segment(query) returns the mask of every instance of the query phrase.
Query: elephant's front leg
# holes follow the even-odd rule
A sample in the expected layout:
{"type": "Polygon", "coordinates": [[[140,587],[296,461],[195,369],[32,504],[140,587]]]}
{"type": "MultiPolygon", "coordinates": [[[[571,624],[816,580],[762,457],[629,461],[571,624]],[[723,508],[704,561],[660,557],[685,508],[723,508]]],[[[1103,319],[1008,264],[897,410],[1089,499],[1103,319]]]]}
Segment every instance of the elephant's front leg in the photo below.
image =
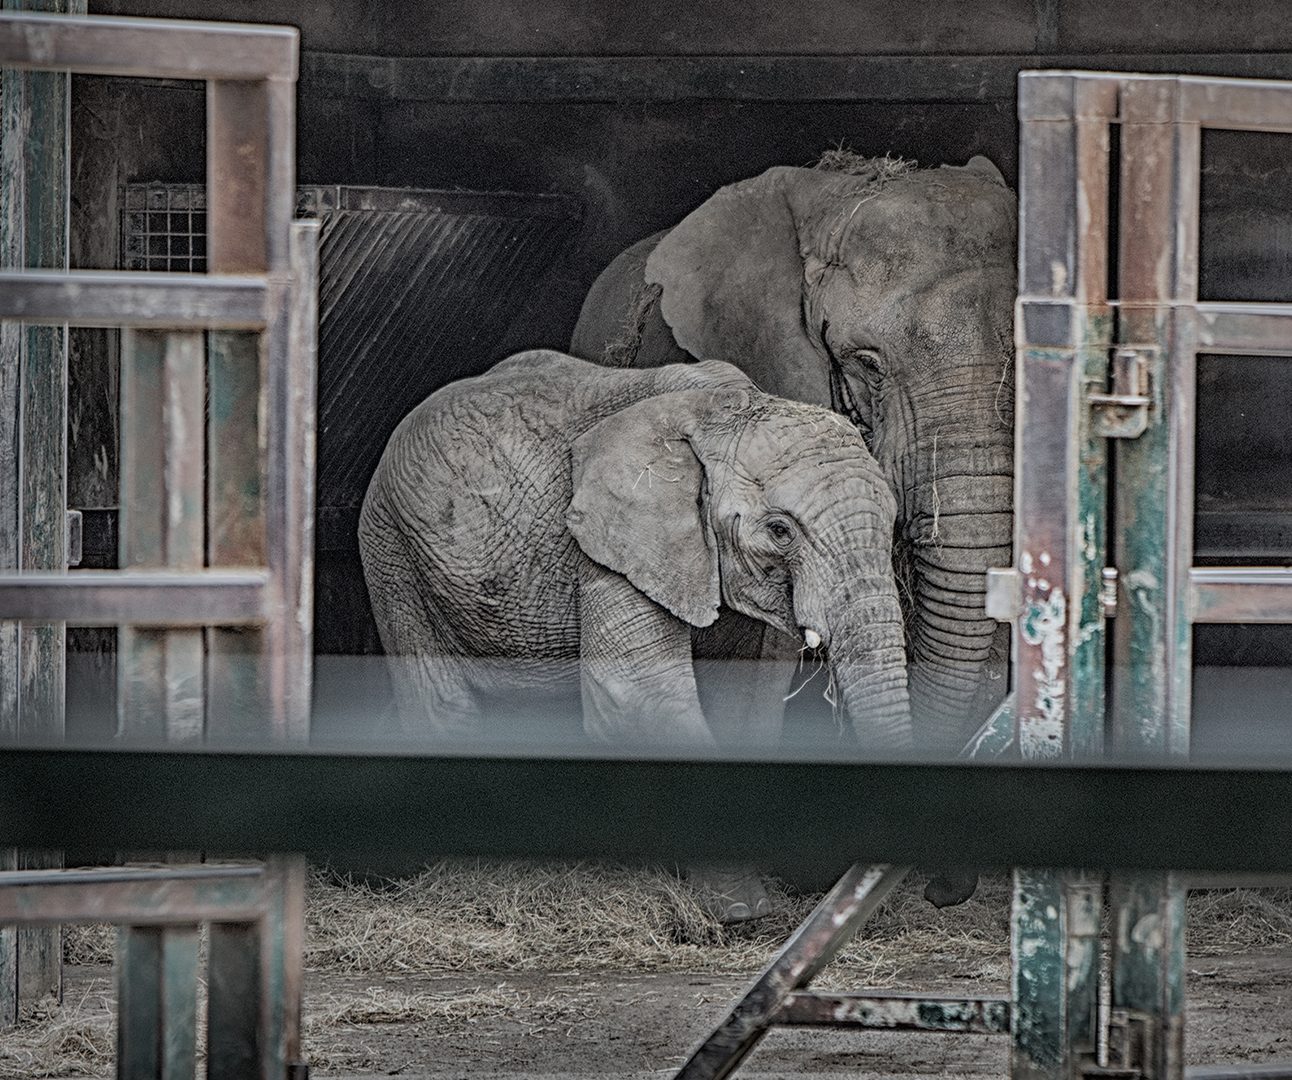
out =
{"type": "Polygon", "coordinates": [[[581,677],[585,731],[593,738],[614,745],[650,745],[686,748],[710,748],[716,745],[701,708],[694,675],[690,626],[648,598],[624,577],[585,559],[580,574],[581,677]]]}

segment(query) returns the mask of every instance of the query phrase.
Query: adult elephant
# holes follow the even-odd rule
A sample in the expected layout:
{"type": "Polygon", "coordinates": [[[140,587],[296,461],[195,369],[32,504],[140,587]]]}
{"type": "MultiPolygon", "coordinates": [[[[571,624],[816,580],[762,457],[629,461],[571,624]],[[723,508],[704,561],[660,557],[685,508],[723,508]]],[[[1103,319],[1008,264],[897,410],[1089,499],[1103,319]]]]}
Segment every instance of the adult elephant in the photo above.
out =
{"type": "Polygon", "coordinates": [[[1016,201],[994,164],[979,156],[964,166],[920,169],[889,159],[864,159],[832,154],[840,168],[779,167],[721,189],[674,227],[623,251],[591,288],[572,339],[572,353],[612,365],[646,366],[692,359],[730,361],[770,393],[830,407],[850,418],[861,431],[897,500],[897,561],[909,584],[909,687],[917,739],[922,747],[945,753],[960,749],[1003,689],[1000,656],[1005,639],[984,612],[985,570],[1009,562],[1012,527],[1012,304],[1015,293],[1016,201]]]}

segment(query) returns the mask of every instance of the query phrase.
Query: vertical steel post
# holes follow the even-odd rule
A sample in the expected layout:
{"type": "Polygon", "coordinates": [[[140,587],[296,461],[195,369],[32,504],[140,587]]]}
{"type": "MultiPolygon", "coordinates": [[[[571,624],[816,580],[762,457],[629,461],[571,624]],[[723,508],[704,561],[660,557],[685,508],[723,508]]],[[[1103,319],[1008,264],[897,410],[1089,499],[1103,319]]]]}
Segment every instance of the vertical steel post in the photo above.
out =
{"type": "MultiPolygon", "coordinates": [[[[1196,303],[1201,126],[1181,120],[1179,81],[1172,78],[1126,78],[1121,95],[1122,141],[1119,346],[1143,356],[1151,400],[1148,429],[1138,439],[1121,441],[1117,448],[1116,558],[1120,593],[1115,633],[1112,732],[1119,754],[1155,757],[1188,755],[1192,637],[1188,591],[1192,552],[1194,365],[1193,320],[1177,316],[1176,303],[1196,303]]],[[[1171,875],[1114,875],[1110,897],[1114,911],[1112,1002],[1114,1020],[1133,1035],[1146,1074],[1162,1079],[1183,1075],[1184,889],[1171,875]]]]}
{"type": "Polygon", "coordinates": [[[193,1080],[196,1063],[196,1016],[199,938],[197,926],[148,927],[119,927],[116,963],[118,971],[118,1010],[117,1075],[120,1080],[193,1080]]]}
{"type": "MultiPolygon", "coordinates": [[[[198,570],[203,566],[203,439],[204,351],[202,333],[124,330],[121,337],[120,567],[198,570]]],[[[200,741],[203,734],[203,647],[201,631],[121,627],[118,648],[118,700],[119,734],[125,738],[178,742],[200,741]]]]}
{"type": "MultiPolygon", "coordinates": [[[[281,426],[291,332],[291,219],[294,197],[295,100],[293,80],[273,79],[257,82],[211,81],[208,86],[208,266],[213,273],[268,273],[274,280],[267,329],[261,334],[211,333],[208,377],[210,398],[208,509],[208,557],[210,566],[270,565],[284,553],[271,550],[287,540],[285,529],[268,536],[266,475],[287,474],[280,458],[287,446],[281,426]]],[[[302,733],[288,731],[288,701],[275,697],[274,658],[290,665],[281,621],[261,631],[211,630],[208,639],[208,733],[215,739],[263,736],[281,739],[302,733]]]]}
{"type": "MultiPolygon", "coordinates": [[[[1020,77],[1020,296],[1016,327],[1020,416],[1016,436],[1015,548],[1021,605],[1013,639],[1016,742],[1023,757],[1037,759],[1093,755],[1103,747],[1104,633],[1101,597],[1104,561],[1105,449],[1093,430],[1086,396],[1105,382],[1111,323],[1107,301],[1108,126],[1116,110],[1116,82],[1098,77],[1026,73],[1020,77]]],[[[1098,1025],[1098,922],[1103,884],[1096,875],[1018,869],[1014,890],[1011,1075],[1021,1080],[1070,1078],[1096,1054],[1098,1025]]]]}
{"type": "MultiPolygon", "coordinates": [[[[0,566],[19,570],[66,571],[66,471],[67,327],[0,324],[0,472],[7,480],[0,515],[0,566]]],[[[69,184],[70,78],[63,72],[4,70],[0,78],[0,266],[67,269],[69,184]]],[[[60,624],[30,627],[0,622],[0,740],[62,741],[64,729],[65,628],[60,624]]],[[[26,928],[18,932],[0,928],[0,1026],[13,1021],[19,1000],[61,991],[61,934],[57,928],[26,928]]],[[[3,0],[4,9],[85,13],[87,0],[3,0]]],[[[16,866],[61,866],[61,854],[29,852],[6,857],[16,866]]]]}

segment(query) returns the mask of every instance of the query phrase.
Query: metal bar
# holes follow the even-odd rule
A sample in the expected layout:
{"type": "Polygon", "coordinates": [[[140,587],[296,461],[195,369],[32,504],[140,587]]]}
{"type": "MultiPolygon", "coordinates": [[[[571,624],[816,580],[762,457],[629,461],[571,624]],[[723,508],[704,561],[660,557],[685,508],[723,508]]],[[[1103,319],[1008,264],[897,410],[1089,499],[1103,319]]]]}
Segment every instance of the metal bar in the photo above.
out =
{"type": "Polygon", "coordinates": [[[1110,322],[1106,291],[1108,121],[1116,112],[1116,80],[1024,72],[1019,81],[1020,145],[1020,306],[1017,331],[1019,401],[1024,403],[1016,431],[1015,550],[1021,588],[1021,615],[1014,632],[1017,743],[1023,756],[1051,756],[1098,749],[1102,723],[1095,707],[1102,699],[1102,615],[1098,602],[1102,557],[1103,445],[1092,436],[1085,397],[1091,383],[1104,379],[1110,322]],[[1062,325],[1052,325],[1038,313],[1060,313],[1062,325]],[[1058,301],[1050,309],[1035,302],[1058,301]],[[1035,331],[1045,344],[1027,338],[1035,331]]]}
{"type": "Polygon", "coordinates": [[[192,1080],[196,1064],[196,1015],[199,935],[196,925],[178,925],[166,927],[122,927],[118,934],[117,965],[118,1005],[117,1076],[123,1080],[192,1080]]]}
{"type": "Polygon", "coordinates": [[[215,625],[260,625],[268,614],[268,575],[262,571],[139,572],[79,571],[64,575],[42,574],[0,575],[0,617],[35,622],[69,621],[81,625],[204,626],[215,625]]]}
{"type": "MultiPolygon", "coordinates": [[[[262,442],[266,420],[262,383],[273,360],[266,352],[266,336],[220,332],[209,336],[208,511],[208,561],[211,566],[267,565],[262,442]]],[[[224,273],[265,273],[269,265],[271,140],[270,97],[266,85],[218,81],[207,85],[207,142],[208,246],[210,270],[224,273]]],[[[224,739],[272,729],[273,706],[270,698],[269,675],[261,658],[264,635],[212,629],[207,636],[207,700],[209,737],[224,739]]],[[[272,315],[281,329],[282,292],[275,292],[272,315]]],[[[277,449],[265,440],[266,452],[272,457],[277,449]]]]}
{"type": "MultiPolygon", "coordinates": [[[[203,564],[204,402],[205,394],[204,339],[199,332],[126,331],[122,334],[120,412],[128,421],[121,425],[121,468],[120,567],[132,569],[151,568],[198,571],[203,564]]],[[[182,740],[200,739],[203,732],[203,644],[200,630],[170,631],[123,627],[118,638],[118,734],[125,737],[182,740]]]]}
{"type": "Polygon", "coordinates": [[[1178,79],[1179,91],[1178,120],[1190,125],[1231,129],[1253,129],[1270,132],[1292,132],[1292,99],[1285,84],[1273,81],[1212,78],[1196,78],[1183,76],[1178,79]]]}
{"type": "Polygon", "coordinates": [[[1114,916],[1112,940],[1112,1008],[1140,1015],[1148,1028],[1144,1049],[1145,1070],[1166,1080],[1183,1076],[1183,1052],[1185,971],[1185,886],[1171,873],[1115,873],[1110,882],[1110,902],[1114,916]]]}
{"type": "Polygon", "coordinates": [[[117,17],[68,16],[5,12],[0,18],[0,66],[23,69],[64,70],[85,74],[187,79],[295,80],[297,72],[298,31],[291,27],[117,17]]]}
{"type": "MultiPolygon", "coordinates": [[[[11,925],[0,925],[0,1032],[17,1023],[19,1005],[18,980],[18,928],[11,925]]],[[[17,852],[13,849],[0,846],[0,871],[12,870],[17,865],[17,852]]]]}
{"type": "Polygon", "coordinates": [[[1192,634],[1188,617],[1188,569],[1192,563],[1192,412],[1194,352],[1185,327],[1171,318],[1171,301],[1196,299],[1196,180],[1184,186],[1176,179],[1185,171],[1197,172],[1198,129],[1176,124],[1177,84],[1171,79],[1126,79],[1122,94],[1122,164],[1118,340],[1125,347],[1146,347],[1151,404],[1149,429],[1137,439],[1119,441],[1116,460],[1118,480],[1115,562],[1119,572],[1120,617],[1115,622],[1114,708],[1112,725],[1119,751],[1150,753],[1187,753],[1192,634]],[[1182,254],[1181,243],[1194,243],[1194,254],[1182,254]]]}
{"type": "Polygon", "coordinates": [[[55,878],[44,883],[11,885],[0,891],[0,922],[28,925],[54,925],[71,922],[98,922],[137,926],[146,925],[156,926],[217,921],[242,921],[257,918],[264,904],[263,877],[243,874],[227,874],[202,878],[180,876],[148,880],[121,880],[109,883],[90,881],[61,881],[55,878]]]}
{"type": "Polygon", "coordinates": [[[1014,892],[1011,922],[1012,973],[1011,990],[1012,1080],[1078,1077],[1082,1064],[1093,1060],[1097,1049],[1099,945],[1102,878],[1079,872],[1017,869],[1014,875],[1014,892]]]}
{"type": "Polygon", "coordinates": [[[894,994],[876,996],[811,992],[791,993],[773,1021],[777,1025],[838,1027],[843,1028],[986,1034],[1005,1034],[1010,1030],[1010,1004],[1007,998],[958,999],[894,994]]]}
{"type": "MultiPolygon", "coordinates": [[[[1151,400],[1148,427],[1138,439],[1118,441],[1116,559],[1121,596],[1114,643],[1113,740],[1119,753],[1155,756],[1187,755],[1189,743],[1192,661],[1190,570],[1193,559],[1193,440],[1196,345],[1193,318],[1178,318],[1176,306],[1196,303],[1201,129],[1189,114],[1181,82],[1171,79],[1126,78],[1121,93],[1122,147],[1119,344],[1144,351],[1151,400]]],[[[1165,1080],[1183,1075],[1184,887],[1169,874],[1118,874],[1110,880],[1110,902],[1114,918],[1111,967],[1111,1015],[1124,1018],[1117,1032],[1124,1046],[1110,1045],[1110,1064],[1135,1067],[1165,1080]]]]}
{"type": "Polygon", "coordinates": [[[306,863],[302,856],[276,856],[266,863],[265,914],[259,924],[260,942],[261,1057],[264,1074],[270,1078],[284,1066],[301,1060],[301,1017],[304,971],[303,967],[306,863]]]}
{"type": "Polygon", "coordinates": [[[294,288],[283,296],[283,317],[274,319],[267,333],[267,427],[270,449],[266,465],[266,547],[270,571],[279,591],[277,614],[264,631],[265,661],[268,667],[269,695],[274,711],[273,728],[278,737],[302,741],[308,738],[312,664],[314,433],[315,374],[317,362],[317,222],[293,225],[294,288]]]}
{"type": "Polygon", "coordinates": [[[1189,614],[1193,622],[1212,623],[1292,623],[1292,567],[1237,567],[1233,568],[1191,568],[1189,575],[1191,589],[1189,614]]]}
{"type": "Polygon", "coordinates": [[[207,1080],[243,1080],[254,1077],[264,1080],[277,1080],[267,1061],[271,1050],[266,1045],[263,1011],[268,1005],[263,999],[264,987],[261,970],[263,959],[260,926],[250,923],[212,925],[209,932],[208,965],[208,1047],[207,1080]]]}
{"type": "Polygon", "coordinates": [[[116,1073],[119,1080],[142,1080],[161,1076],[160,1048],[162,1039],[163,1021],[160,997],[161,937],[160,928],[122,927],[117,933],[116,976],[118,996],[116,1073]]]}
{"type": "Polygon", "coordinates": [[[185,329],[219,328],[256,330],[265,324],[268,286],[263,278],[230,274],[209,275],[150,272],[28,270],[0,272],[0,319],[96,327],[128,326],[185,329]]]}
{"type": "Polygon", "coordinates": [[[93,849],[447,853],[545,857],[592,856],[751,861],[793,849],[807,863],[828,867],[842,849],[866,858],[934,865],[1110,866],[1228,872],[1292,872],[1292,770],[1265,754],[1253,768],[1099,764],[859,763],[815,756],[805,761],[680,761],[470,756],[463,747],[453,756],[268,752],[57,750],[13,747],[0,749],[0,846],[72,846],[93,849]],[[355,792],[382,791],[382,814],[355,814],[355,792]],[[803,805],[829,806],[830,814],[802,815],[803,805]],[[847,791],[866,791],[865,800],[839,797],[847,791]],[[757,831],[738,827],[754,817],[761,822],[757,831]]]}
{"type": "Polygon", "coordinates": [[[197,993],[199,950],[199,937],[197,925],[165,927],[161,932],[161,961],[160,970],[162,1027],[161,1080],[191,1080],[196,1071],[197,1031],[197,993]]]}
{"type": "Polygon", "coordinates": [[[732,1074],[760,1041],[792,992],[804,988],[827,964],[908,872],[908,867],[853,865],[803,922],[741,1000],[691,1054],[676,1075],[678,1080],[719,1080],[732,1074]]]}
{"type": "Polygon", "coordinates": [[[1198,349],[1203,352],[1265,354],[1292,354],[1292,305],[1245,303],[1198,303],[1196,309],[1194,329],[1198,349]]]}
{"type": "Polygon", "coordinates": [[[108,886],[121,884],[158,883],[177,881],[224,881],[228,879],[261,879],[266,875],[262,865],[243,865],[207,865],[192,867],[114,867],[69,869],[0,871],[0,889],[9,887],[83,885],[108,886]]]}

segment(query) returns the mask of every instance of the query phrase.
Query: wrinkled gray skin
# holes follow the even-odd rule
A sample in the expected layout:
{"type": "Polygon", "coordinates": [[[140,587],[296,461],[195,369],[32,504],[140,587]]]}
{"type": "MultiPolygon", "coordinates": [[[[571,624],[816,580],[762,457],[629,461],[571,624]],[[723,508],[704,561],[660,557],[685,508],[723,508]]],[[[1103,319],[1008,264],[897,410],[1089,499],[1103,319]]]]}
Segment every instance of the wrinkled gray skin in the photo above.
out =
{"type": "Polygon", "coordinates": [[[674,228],[624,252],[598,279],[585,302],[570,351],[607,364],[644,366],[695,359],[732,361],[769,393],[834,408],[857,422],[898,503],[898,564],[909,566],[909,687],[917,745],[943,753],[959,751],[1004,691],[1002,673],[1008,638],[984,612],[984,571],[1009,563],[1012,525],[1012,306],[1015,289],[1016,201],[992,163],[977,157],[968,165],[898,173],[876,167],[867,175],[782,166],[720,190],[674,228]]]}
{"type": "Polygon", "coordinates": [[[639,370],[612,370],[546,350],[512,356],[480,377],[459,381],[433,394],[404,419],[390,439],[365,498],[358,531],[364,572],[404,722],[420,734],[476,734],[483,710],[497,692],[524,689],[530,701],[581,679],[585,730],[612,745],[712,746],[716,739],[703,713],[693,670],[692,636],[731,608],[802,639],[810,629],[827,649],[842,703],[865,747],[900,750],[911,744],[901,620],[889,553],[895,502],[856,430],[833,413],[765,395],[728,364],[710,362],[639,370]]]}

